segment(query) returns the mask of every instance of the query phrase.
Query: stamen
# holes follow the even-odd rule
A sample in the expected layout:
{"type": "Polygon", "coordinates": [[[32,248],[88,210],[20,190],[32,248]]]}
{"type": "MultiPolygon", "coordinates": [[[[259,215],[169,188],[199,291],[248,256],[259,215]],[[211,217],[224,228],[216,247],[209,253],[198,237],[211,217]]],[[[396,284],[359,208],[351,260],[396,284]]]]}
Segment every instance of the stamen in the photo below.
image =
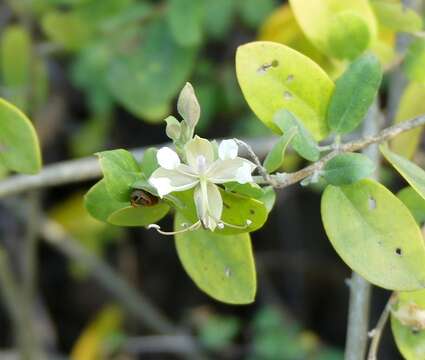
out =
{"type": "Polygon", "coordinates": [[[252,223],[252,221],[248,219],[247,218],[245,225],[240,225],[230,224],[225,222],[221,220],[217,221],[217,226],[219,229],[223,229],[225,226],[236,229],[245,229],[249,227],[252,223]]]}
{"type": "Polygon", "coordinates": [[[150,224],[146,227],[149,229],[154,229],[159,233],[163,235],[174,235],[184,233],[189,231],[193,231],[197,229],[201,226],[201,222],[199,221],[197,221],[197,222],[188,227],[187,228],[187,224],[183,224],[181,225],[185,227],[184,228],[180,230],[170,232],[161,230],[161,227],[157,224],[150,224]]]}

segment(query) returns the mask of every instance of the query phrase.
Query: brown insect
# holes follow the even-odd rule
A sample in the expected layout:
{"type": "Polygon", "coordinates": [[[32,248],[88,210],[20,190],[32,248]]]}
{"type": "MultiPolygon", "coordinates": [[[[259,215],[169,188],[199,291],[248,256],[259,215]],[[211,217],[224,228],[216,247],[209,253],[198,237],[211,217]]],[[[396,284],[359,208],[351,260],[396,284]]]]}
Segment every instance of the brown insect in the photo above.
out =
{"type": "Polygon", "coordinates": [[[151,206],[155,205],[159,202],[159,198],[143,190],[142,190],[137,189],[132,191],[130,198],[130,202],[133,207],[144,206],[151,206]]]}

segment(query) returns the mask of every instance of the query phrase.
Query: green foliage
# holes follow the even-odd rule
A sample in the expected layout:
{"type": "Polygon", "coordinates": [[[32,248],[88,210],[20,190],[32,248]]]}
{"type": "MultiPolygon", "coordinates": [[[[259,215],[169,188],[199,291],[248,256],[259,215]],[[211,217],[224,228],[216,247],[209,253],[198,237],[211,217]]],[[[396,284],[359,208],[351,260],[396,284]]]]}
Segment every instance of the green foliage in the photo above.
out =
{"type": "MultiPolygon", "coordinates": [[[[200,289],[212,297],[220,301],[232,304],[247,304],[254,301],[256,290],[256,279],[255,266],[252,251],[250,237],[248,233],[230,236],[224,236],[214,232],[199,229],[199,230],[177,234],[175,240],[178,255],[186,271],[200,289]]],[[[181,224],[189,221],[178,212],[175,217],[175,230],[182,229],[181,224]]]]}
{"type": "Polygon", "coordinates": [[[158,221],[162,218],[168,213],[170,209],[168,205],[164,202],[160,202],[152,206],[128,206],[117,210],[112,213],[108,216],[107,221],[111,224],[119,226],[137,227],[146,226],[152,224],[158,221]]]}
{"type": "Polygon", "coordinates": [[[229,30],[232,25],[232,19],[236,12],[237,8],[236,6],[237,4],[235,0],[218,0],[212,1],[208,0],[204,0],[204,8],[206,16],[204,18],[204,24],[206,33],[214,39],[216,40],[223,39],[226,34],[229,30]]]}
{"type": "Polygon", "coordinates": [[[353,183],[369,176],[375,171],[375,164],[367,157],[361,154],[355,153],[344,153],[336,156],[326,163],[321,174],[329,184],[339,186],[353,183]]]}
{"type": "Polygon", "coordinates": [[[401,3],[382,0],[372,0],[370,3],[378,20],[379,24],[394,31],[407,32],[421,31],[423,24],[423,22],[420,16],[413,10],[405,6],[401,3]]]}
{"type": "Polygon", "coordinates": [[[415,311],[425,311],[425,290],[412,292],[404,292],[398,293],[398,300],[396,305],[391,314],[391,326],[394,338],[398,348],[403,356],[407,360],[417,360],[425,357],[425,350],[423,346],[425,339],[425,331],[403,323],[398,319],[396,315],[400,308],[404,307],[410,309],[414,318],[415,314],[415,311]]]}
{"type": "Polygon", "coordinates": [[[302,157],[306,159],[311,161],[315,161],[319,159],[320,154],[318,146],[312,135],[309,132],[304,126],[293,114],[286,110],[281,110],[276,113],[274,118],[274,122],[284,134],[287,133],[291,133],[295,130],[295,134],[291,142],[293,149],[302,157]]]}
{"type": "Polygon", "coordinates": [[[125,150],[121,149],[105,151],[97,153],[100,164],[104,177],[105,185],[110,196],[116,200],[122,202],[128,202],[130,199],[130,195],[133,183],[142,178],[141,170],[137,162],[134,158],[132,154],[125,150]]]}
{"type": "Polygon", "coordinates": [[[215,350],[219,350],[231,344],[231,342],[236,335],[239,331],[240,327],[240,323],[238,318],[230,316],[219,316],[215,315],[208,318],[202,326],[199,332],[199,338],[202,344],[207,348],[215,350]]]}
{"type": "Polygon", "coordinates": [[[275,171],[279,169],[282,165],[284,161],[285,157],[285,152],[288,146],[297,134],[299,129],[295,126],[291,128],[280,137],[266,157],[263,164],[266,170],[270,173],[275,171]]]}
{"type": "Polygon", "coordinates": [[[417,165],[403,157],[398,155],[394,153],[385,145],[381,145],[380,148],[381,152],[385,157],[412,187],[425,199],[425,171],[417,165]]]}
{"type": "Polygon", "coordinates": [[[167,18],[168,24],[177,43],[182,46],[190,46],[199,45],[202,39],[202,32],[204,16],[203,1],[195,0],[168,0],[167,18]]]}
{"type": "Polygon", "coordinates": [[[322,52],[329,56],[341,59],[353,59],[358,56],[368,48],[376,38],[377,33],[375,17],[368,1],[366,0],[351,1],[327,0],[320,1],[298,0],[291,0],[290,4],[299,25],[309,40],[322,52]]]}
{"type": "Polygon", "coordinates": [[[406,187],[398,192],[397,197],[403,202],[413,215],[419,226],[423,226],[425,222],[425,199],[418,194],[412,187],[406,187]]]}
{"type": "Polygon", "coordinates": [[[425,81],[425,39],[417,39],[411,43],[409,47],[405,58],[403,64],[403,68],[407,76],[410,80],[419,82],[424,83],[425,81]]]}
{"type": "Polygon", "coordinates": [[[7,169],[19,172],[33,174],[38,172],[41,167],[41,151],[36,133],[29,119],[19,110],[14,106],[5,100],[0,98],[0,161],[7,169]]]}
{"type": "MultiPolygon", "coordinates": [[[[228,224],[237,226],[233,227],[226,226],[222,229],[218,228],[213,232],[222,235],[232,235],[256,231],[263,226],[267,219],[268,213],[267,209],[264,203],[259,200],[220,189],[220,191],[223,201],[222,221],[228,224]],[[247,220],[251,221],[247,227],[247,220]]],[[[177,211],[181,212],[184,217],[191,223],[195,223],[198,219],[193,198],[193,189],[188,191],[172,193],[172,196],[178,200],[173,203],[177,211]]]]}
{"type": "Polygon", "coordinates": [[[377,58],[371,54],[366,54],[353,61],[340,78],[337,79],[335,89],[330,101],[327,114],[327,119],[329,127],[338,134],[344,134],[353,131],[361,123],[374,100],[377,94],[382,78],[382,73],[380,64],[377,58]]]}
{"type": "Polygon", "coordinates": [[[330,97],[334,87],[333,83],[322,69],[315,63],[307,57],[290,48],[280,44],[269,42],[252,42],[239,47],[236,56],[236,70],[239,84],[247,102],[258,118],[274,131],[280,133],[280,131],[273,121],[273,117],[278,110],[285,109],[293,113],[313,135],[318,140],[323,139],[328,133],[328,128],[325,117],[330,97]]]}
{"type": "Polygon", "coordinates": [[[398,290],[417,290],[425,287],[425,247],[420,230],[411,214],[401,201],[383,186],[373,180],[362,180],[353,184],[337,187],[329,184],[322,197],[321,211],[323,223],[327,234],[333,246],[341,258],[355,271],[372,283],[384,288],[398,290]]]}
{"type": "Polygon", "coordinates": [[[275,5],[275,0],[237,0],[237,3],[240,10],[240,15],[242,20],[248,25],[256,29],[272,11],[275,5]]]}
{"type": "Polygon", "coordinates": [[[88,212],[95,218],[101,221],[106,222],[111,214],[118,210],[126,207],[129,205],[129,201],[125,202],[118,201],[111,197],[107,189],[106,185],[105,180],[100,180],[86,193],[85,198],[85,206],[88,212]]]}

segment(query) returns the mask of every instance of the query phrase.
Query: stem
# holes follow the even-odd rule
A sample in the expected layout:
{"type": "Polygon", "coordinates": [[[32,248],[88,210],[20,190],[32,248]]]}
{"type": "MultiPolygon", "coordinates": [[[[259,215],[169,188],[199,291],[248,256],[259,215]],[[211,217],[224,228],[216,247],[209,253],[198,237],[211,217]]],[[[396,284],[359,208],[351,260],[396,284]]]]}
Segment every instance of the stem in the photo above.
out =
{"type": "MultiPolygon", "coordinates": [[[[371,284],[360,275],[353,271],[349,284],[350,291],[348,320],[346,341],[345,356],[345,360],[363,360],[365,357],[368,339],[369,313],[371,293],[371,284]]],[[[364,136],[368,137],[372,137],[378,132],[379,126],[379,116],[378,105],[375,103],[370,109],[365,119],[363,131],[364,136]]],[[[369,157],[376,165],[376,172],[372,177],[377,181],[380,158],[378,148],[375,143],[363,149],[363,154],[369,157]]]]}
{"type": "Polygon", "coordinates": [[[377,360],[379,345],[382,334],[390,314],[392,306],[397,299],[396,293],[393,293],[390,297],[379,319],[375,328],[371,332],[372,339],[368,355],[367,360],[377,360]]]}

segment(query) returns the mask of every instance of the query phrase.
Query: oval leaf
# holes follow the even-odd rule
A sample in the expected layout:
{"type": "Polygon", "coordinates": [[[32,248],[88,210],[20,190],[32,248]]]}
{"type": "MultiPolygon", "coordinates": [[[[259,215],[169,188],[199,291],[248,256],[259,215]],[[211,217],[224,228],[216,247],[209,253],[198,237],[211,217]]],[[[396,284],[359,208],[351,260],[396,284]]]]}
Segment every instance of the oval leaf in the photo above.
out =
{"type": "Polygon", "coordinates": [[[420,331],[415,329],[407,324],[403,325],[401,321],[396,316],[401,307],[410,307],[413,311],[416,309],[420,311],[425,311],[425,290],[420,291],[410,292],[402,292],[398,294],[398,300],[391,315],[391,326],[394,338],[398,348],[401,353],[406,360],[417,360],[425,358],[425,349],[424,345],[425,341],[425,330],[420,331]]]}
{"type": "Polygon", "coordinates": [[[330,185],[326,188],[322,198],[321,207],[322,218],[326,232],[335,250],[348,266],[372,283],[383,288],[398,290],[417,290],[425,287],[425,247],[420,230],[409,211],[398,198],[382,185],[372,180],[365,179],[350,185],[338,187],[330,185]]]}
{"type": "Polygon", "coordinates": [[[107,221],[113,225],[133,227],[138,226],[144,226],[155,223],[164,217],[168,212],[170,208],[167,204],[163,202],[159,202],[158,204],[151,206],[140,206],[136,207],[130,206],[120,209],[114,212],[108,217],[107,221]]]}
{"type": "Polygon", "coordinates": [[[313,161],[318,160],[320,156],[320,152],[318,146],[316,142],[312,136],[299,120],[292,114],[286,110],[282,110],[275,113],[274,121],[281,131],[285,133],[289,133],[295,130],[296,132],[293,139],[291,143],[294,150],[302,157],[308,160],[313,161]]]}
{"type": "Polygon", "coordinates": [[[357,59],[353,62],[336,82],[335,90],[331,98],[327,114],[327,119],[329,127],[338,134],[343,134],[351,132],[361,123],[374,100],[377,94],[382,78],[382,73],[379,61],[373,54],[366,54],[357,59]]]}
{"type": "Polygon", "coordinates": [[[37,135],[31,122],[23,113],[10,103],[0,98],[0,160],[4,166],[11,170],[23,173],[35,174],[41,169],[41,153],[37,135]]]}
{"type": "Polygon", "coordinates": [[[398,192],[397,196],[406,206],[410,211],[414,217],[420,227],[422,227],[425,223],[425,199],[418,194],[412,187],[406,187],[398,192]]]}
{"type": "Polygon", "coordinates": [[[425,39],[417,39],[410,44],[403,63],[403,68],[409,80],[415,81],[423,83],[425,82],[425,39]]]}
{"type": "Polygon", "coordinates": [[[129,204],[129,202],[121,202],[116,200],[111,197],[107,189],[105,183],[103,179],[98,182],[86,193],[85,198],[85,206],[88,212],[95,218],[101,221],[107,222],[109,215],[118,210],[127,207],[129,204]]]}
{"type": "Polygon", "coordinates": [[[382,153],[385,157],[402,176],[425,200],[425,171],[417,165],[403,157],[398,155],[393,152],[385,145],[381,145],[380,149],[382,153]]]}
{"type": "Polygon", "coordinates": [[[369,176],[375,171],[375,164],[367,157],[361,154],[355,153],[346,153],[335,156],[327,162],[323,169],[322,175],[326,180],[329,183],[333,185],[341,185],[350,184],[369,176]]]}
{"type": "Polygon", "coordinates": [[[236,69],[238,81],[247,102],[258,118],[274,131],[280,133],[278,128],[272,120],[277,110],[286,109],[294,114],[314,136],[318,140],[323,139],[329,133],[325,117],[327,107],[334,85],[326,73],[313,61],[299,52],[281,44],[270,42],[252,42],[239,47],[236,56],[236,69]]]}
{"type": "Polygon", "coordinates": [[[134,183],[142,178],[141,169],[131,153],[123,149],[117,149],[115,150],[105,151],[97,153],[102,171],[104,176],[105,185],[111,197],[118,201],[124,202],[128,202],[130,198],[130,192],[134,183]]]}
{"type": "MultiPolygon", "coordinates": [[[[231,235],[249,232],[252,232],[262,227],[267,219],[268,213],[267,209],[262,201],[220,189],[223,202],[223,210],[221,220],[226,223],[237,227],[232,227],[226,226],[222,229],[216,228],[214,233],[225,235],[231,235]],[[246,226],[249,219],[250,225],[246,226]]],[[[193,198],[193,190],[188,191],[172,193],[172,196],[177,199],[174,204],[177,210],[183,214],[187,219],[192,224],[198,221],[197,215],[193,198]]]]}
{"type": "Polygon", "coordinates": [[[263,165],[264,165],[265,169],[270,173],[275,171],[279,169],[282,165],[284,161],[285,157],[285,152],[287,147],[297,133],[297,128],[293,128],[288,132],[286,133],[280,138],[267,155],[263,165]]]}
{"type": "MultiPolygon", "coordinates": [[[[425,113],[425,101],[423,101],[425,94],[425,84],[411,82],[405,89],[401,98],[396,115],[395,122],[398,123],[409,120],[425,113]]],[[[423,128],[423,126],[405,132],[398,135],[398,136],[391,140],[390,144],[392,150],[398,154],[410,159],[414,154],[419,144],[423,128]]]]}
{"type": "MultiPolygon", "coordinates": [[[[230,236],[225,236],[201,229],[195,231],[182,233],[175,236],[175,242],[178,255],[183,266],[188,274],[199,288],[212,297],[220,301],[233,304],[247,304],[253,302],[256,291],[256,274],[250,238],[248,233],[230,236]]],[[[181,230],[180,224],[188,221],[178,212],[175,218],[175,230],[181,230]]]]}
{"type": "Polygon", "coordinates": [[[311,42],[320,50],[327,55],[344,59],[352,59],[361,54],[373,41],[376,37],[377,32],[376,27],[376,21],[372,10],[367,0],[346,1],[332,0],[313,1],[307,0],[290,0],[292,9],[299,25],[311,42]]]}

